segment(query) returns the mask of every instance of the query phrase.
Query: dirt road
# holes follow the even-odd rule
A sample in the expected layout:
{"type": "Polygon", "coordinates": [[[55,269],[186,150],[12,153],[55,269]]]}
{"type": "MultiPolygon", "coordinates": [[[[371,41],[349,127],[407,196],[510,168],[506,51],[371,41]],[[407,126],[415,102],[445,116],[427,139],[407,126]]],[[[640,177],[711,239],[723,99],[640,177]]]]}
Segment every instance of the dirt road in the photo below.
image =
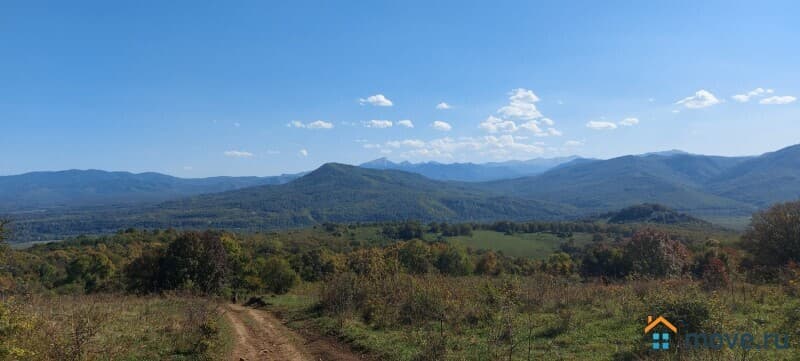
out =
{"type": "Polygon", "coordinates": [[[310,340],[302,337],[285,326],[276,318],[267,312],[237,305],[230,304],[226,313],[226,317],[233,327],[236,339],[233,353],[229,359],[233,361],[254,361],[258,360],[277,361],[349,361],[364,360],[346,348],[326,338],[322,338],[310,340]]]}

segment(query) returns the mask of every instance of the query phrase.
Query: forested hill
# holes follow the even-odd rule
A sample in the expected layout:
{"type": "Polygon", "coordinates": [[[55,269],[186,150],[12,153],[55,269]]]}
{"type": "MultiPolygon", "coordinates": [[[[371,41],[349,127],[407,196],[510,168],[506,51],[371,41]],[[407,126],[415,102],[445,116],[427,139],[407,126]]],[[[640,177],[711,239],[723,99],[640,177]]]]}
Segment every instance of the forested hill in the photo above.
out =
{"type": "MultiPolygon", "coordinates": [[[[268,230],[306,226],[328,222],[370,222],[408,220],[460,222],[465,221],[574,219],[609,212],[642,203],[659,204],[694,217],[716,219],[728,217],[739,222],[766,205],[800,198],[800,146],[794,146],[757,157],[719,157],[674,153],[627,156],[606,160],[577,160],[559,165],[540,175],[487,182],[458,182],[433,180],[418,174],[388,169],[382,170],[330,163],[288,183],[256,186],[216,193],[196,195],[148,205],[101,206],[11,214],[22,238],[43,238],[77,234],[110,232],[129,227],[160,228],[223,228],[235,230],[268,230]]],[[[132,192],[150,189],[121,181],[119,186],[132,192]]],[[[233,187],[244,183],[226,182],[218,183],[206,181],[217,187],[233,187]]],[[[4,191],[3,197],[16,197],[4,191]]],[[[244,179],[240,182],[267,181],[244,179]]]]}
{"type": "Polygon", "coordinates": [[[539,174],[556,167],[574,161],[587,159],[571,156],[569,157],[547,158],[541,158],[526,160],[515,160],[502,162],[478,163],[452,163],[448,164],[436,162],[413,163],[407,162],[396,163],[384,158],[378,159],[359,165],[364,168],[400,170],[420,174],[430,179],[472,182],[476,182],[514,178],[539,174]]]}
{"type": "Polygon", "coordinates": [[[100,213],[98,209],[80,210],[48,215],[36,215],[19,219],[18,228],[23,236],[48,235],[71,235],[85,233],[103,233],[129,227],[156,228],[221,228],[233,230],[259,231],[308,226],[325,222],[372,222],[406,220],[435,221],[473,221],[542,219],[546,220],[561,219],[576,213],[573,208],[531,200],[523,200],[506,197],[468,187],[462,184],[432,180],[416,174],[399,171],[366,169],[354,166],[329,163],[304,176],[286,184],[251,187],[233,191],[189,197],[152,206],[114,210],[100,213]]]}
{"type": "Polygon", "coordinates": [[[269,184],[280,184],[295,179],[298,175],[286,175],[271,177],[218,177],[187,179],[175,177],[153,172],[136,174],[128,172],[110,172],[98,170],[69,170],[53,172],[35,172],[10,176],[0,176],[0,211],[9,212],[61,208],[71,208],[98,205],[114,205],[149,202],[158,202],[192,195],[217,192],[269,184]]]}
{"type": "Polygon", "coordinates": [[[747,215],[753,211],[774,203],[800,199],[800,144],[756,157],[721,157],[679,153],[673,154],[654,154],[639,156],[625,156],[606,160],[574,163],[555,168],[540,175],[509,180],[503,180],[479,184],[481,188],[524,199],[536,199],[568,205],[587,211],[608,211],[640,203],[659,203],[683,212],[706,215],[723,214],[747,215]]]}

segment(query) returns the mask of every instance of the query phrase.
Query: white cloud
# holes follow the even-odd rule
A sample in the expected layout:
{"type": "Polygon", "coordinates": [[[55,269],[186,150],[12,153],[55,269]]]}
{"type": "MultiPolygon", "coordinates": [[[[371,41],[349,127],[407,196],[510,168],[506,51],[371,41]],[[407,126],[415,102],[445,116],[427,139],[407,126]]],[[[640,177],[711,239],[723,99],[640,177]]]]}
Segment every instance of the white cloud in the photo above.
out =
{"type": "Polygon", "coordinates": [[[445,102],[440,102],[440,103],[436,105],[436,109],[443,110],[447,110],[452,108],[450,105],[445,102]]]}
{"type": "Polygon", "coordinates": [[[192,171],[193,169],[193,167],[191,166],[183,166],[183,170],[186,171],[192,171]]]}
{"type": "Polygon", "coordinates": [[[425,146],[425,142],[421,140],[417,139],[405,139],[407,140],[392,141],[386,142],[386,145],[393,148],[409,147],[416,148],[421,148],[425,146]]]}
{"type": "Polygon", "coordinates": [[[299,156],[303,157],[307,157],[309,153],[308,152],[306,149],[300,149],[298,153],[299,156]]]}
{"type": "Polygon", "coordinates": [[[682,105],[690,109],[697,109],[709,107],[720,103],[720,100],[715,97],[711,92],[702,89],[695,92],[694,96],[690,96],[676,102],[675,105],[682,105]]]}
{"type": "Polygon", "coordinates": [[[479,124],[479,127],[489,133],[514,133],[520,130],[526,130],[534,133],[534,135],[539,137],[552,136],[559,136],[563,133],[552,126],[556,123],[552,119],[544,117],[536,107],[535,103],[541,100],[530,90],[522,88],[512,90],[509,94],[509,104],[498,109],[496,112],[502,116],[490,116],[485,120],[479,124]],[[546,130],[543,129],[542,125],[547,126],[546,130]]]}
{"type": "Polygon", "coordinates": [[[583,141],[573,140],[569,140],[565,142],[564,141],[564,146],[567,147],[579,147],[584,145],[584,143],[583,141]]]}
{"type": "Polygon", "coordinates": [[[388,128],[393,126],[393,122],[389,120],[371,120],[369,121],[364,123],[366,127],[371,128],[388,128]]]}
{"type": "Polygon", "coordinates": [[[752,98],[757,97],[762,97],[768,94],[771,94],[775,91],[772,89],[765,89],[760,87],[746,93],[742,94],[733,95],[731,98],[737,101],[742,103],[747,102],[752,98]]]}
{"type": "Polygon", "coordinates": [[[369,104],[375,106],[389,107],[393,105],[393,102],[387,98],[382,94],[378,94],[367,97],[359,99],[360,104],[364,105],[365,104],[369,104]]]}
{"type": "Polygon", "coordinates": [[[542,133],[542,131],[538,124],[538,122],[532,120],[527,122],[520,125],[520,128],[524,129],[529,130],[535,133],[542,133]]]}
{"type": "Polygon", "coordinates": [[[442,131],[449,131],[453,128],[452,127],[449,123],[442,121],[437,121],[439,120],[432,122],[432,127],[437,130],[442,131]]]}
{"type": "Polygon", "coordinates": [[[295,120],[287,124],[287,127],[301,128],[312,129],[330,129],[334,127],[333,123],[324,121],[323,120],[319,120],[305,124],[300,121],[295,120]]]}
{"type": "Polygon", "coordinates": [[[765,98],[760,100],[759,102],[760,104],[771,105],[778,105],[787,104],[795,102],[797,98],[793,96],[773,96],[771,97],[765,98]]]}
{"type": "Polygon", "coordinates": [[[533,154],[543,154],[544,148],[539,144],[520,143],[521,137],[506,134],[497,136],[491,135],[480,137],[463,137],[456,139],[449,137],[434,139],[427,142],[415,139],[392,141],[386,143],[386,147],[400,150],[400,157],[416,159],[451,159],[456,157],[485,156],[499,159],[514,156],[529,156],[533,154]]]}
{"type": "Polygon", "coordinates": [[[277,155],[281,153],[280,151],[276,150],[267,150],[266,153],[268,155],[277,155]]]}
{"type": "Polygon", "coordinates": [[[512,118],[517,118],[527,120],[540,118],[542,115],[536,107],[535,103],[541,100],[532,91],[522,88],[513,89],[509,94],[509,104],[498,109],[498,113],[504,116],[512,118]]]}
{"type": "Polygon", "coordinates": [[[517,127],[514,121],[509,120],[505,120],[494,116],[489,116],[486,120],[480,123],[479,127],[484,130],[490,133],[504,132],[508,133],[517,131],[517,127]]]}
{"type": "Polygon", "coordinates": [[[307,125],[307,128],[312,129],[329,129],[333,128],[333,124],[332,123],[320,120],[319,120],[312,122],[307,125]]]}
{"type": "Polygon", "coordinates": [[[412,121],[410,120],[401,120],[397,121],[397,123],[398,126],[402,126],[408,128],[414,128],[414,125],[412,121]]]}
{"type": "MultiPolygon", "coordinates": [[[[563,134],[562,132],[554,128],[548,128],[546,134],[552,136],[562,136],[563,134]]],[[[545,136],[543,135],[538,135],[537,133],[537,136],[545,136]]]]}
{"type": "Polygon", "coordinates": [[[586,125],[586,127],[596,130],[612,130],[617,128],[617,125],[615,123],[603,121],[589,121],[586,125]]]}
{"type": "Polygon", "coordinates": [[[639,123],[639,119],[634,117],[628,117],[630,118],[626,118],[619,122],[618,121],[618,125],[625,126],[633,126],[638,124],[639,123]]]}
{"type": "Polygon", "coordinates": [[[230,151],[226,151],[225,150],[224,155],[230,157],[242,158],[246,158],[253,157],[253,153],[245,151],[231,150],[230,151]]]}

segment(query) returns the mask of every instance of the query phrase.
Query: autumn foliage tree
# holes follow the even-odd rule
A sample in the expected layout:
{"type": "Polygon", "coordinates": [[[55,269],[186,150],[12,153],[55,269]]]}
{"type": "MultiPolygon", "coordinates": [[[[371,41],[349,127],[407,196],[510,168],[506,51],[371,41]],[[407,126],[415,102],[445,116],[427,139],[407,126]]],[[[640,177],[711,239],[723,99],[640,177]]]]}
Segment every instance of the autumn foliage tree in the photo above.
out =
{"type": "Polygon", "coordinates": [[[647,229],[635,233],[625,247],[624,254],[627,263],[630,264],[631,272],[638,275],[654,277],[670,277],[680,275],[688,265],[690,257],[688,249],[680,242],[671,238],[669,234],[651,229],[647,229]]]}
{"type": "Polygon", "coordinates": [[[758,265],[775,268],[783,266],[790,262],[800,262],[800,201],[774,205],[768,209],[754,214],[750,225],[743,238],[744,247],[754,256],[754,260],[758,265]]]}
{"type": "Polygon", "coordinates": [[[228,275],[228,263],[226,250],[218,233],[209,231],[201,233],[195,232],[188,232],[182,235],[169,245],[159,263],[158,283],[161,289],[189,289],[210,294],[219,293],[224,286],[228,275]]]}

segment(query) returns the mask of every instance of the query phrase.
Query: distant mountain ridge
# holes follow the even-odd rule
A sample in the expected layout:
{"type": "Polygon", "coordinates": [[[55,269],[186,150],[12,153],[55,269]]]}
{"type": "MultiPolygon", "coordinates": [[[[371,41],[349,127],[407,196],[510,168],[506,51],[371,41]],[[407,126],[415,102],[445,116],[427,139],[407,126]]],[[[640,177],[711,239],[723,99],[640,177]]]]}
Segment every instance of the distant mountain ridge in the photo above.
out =
{"type": "Polygon", "coordinates": [[[413,163],[407,162],[396,163],[385,158],[381,158],[361,164],[360,167],[366,168],[388,170],[386,169],[400,170],[420,174],[429,178],[439,180],[471,182],[478,182],[521,177],[539,174],[558,166],[581,158],[574,156],[554,158],[540,158],[528,160],[515,160],[503,162],[475,163],[451,163],[447,164],[436,162],[413,163]]]}
{"type": "Polygon", "coordinates": [[[34,238],[38,235],[75,235],[85,233],[105,233],[128,227],[155,228],[221,228],[240,231],[262,231],[309,226],[326,222],[378,222],[410,219],[425,221],[488,221],[498,219],[522,220],[527,219],[560,219],[576,211],[567,207],[536,201],[514,199],[479,190],[456,183],[432,180],[417,174],[393,170],[376,170],[341,164],[328,163],[298,179],[285,184],[258,186],[218,193],[194,196],[143,207],[112,209],[105,209],[101,220],[94,222],[85,221],[98,215],[98,210],[79,210],[48,214],[36,214],[16,218],[20,237],[34,238]]]}
{"type": "MultiPolygon", "coordinates": [[[[291,181],[255,179],[259,182],[278,182],[213,193],[178,197],[158,204],[113,206],[100,204],[91,209],[47,209],[43,212],[19,214],[14,219],[22,235],[31,238],[86,233],[109,232],[125,227],[160,228],[221,228],[252,231],[308,226],[325,222],[373,222],[406,220],[462,222],[466,221],[575,219],[609,212],[644,203],[663,205],[671,210],[651,212],[654,219],[681,219],[680,214],[695,217],[746,217],[771,203],[800,199],[800,144],[755,157],[725,157],[678,153],[623,156],[606,160],[572,159],[537,175],[481,182],[462,182],[451,180],[434,180],[414,172],[330,163],[291,181]]],[[[142,187],[128,185],[126,189],[139,191],[142,187]]],[[[224,181],[224,186],[237,186],[224,181]]]]}
{"type": "Polygon", "coordinates": [[[613,159],[571,164],[555,168],[536,176],[482,183],[475,185],[484,189],[491,189],[507,195],[527,199],[535,199],[567,205],[588,211],[604,211],[616,209],[639,203],[656,203],[696,215],[715,214],[748,215],[758,209],[776,202],[800,199],[800,144],[755,157],[727,157],[698,155],[681,152],[618,157],[613,159]]]}
{"type": "Polygon", "coordinates": [[[300,175],[284,175],[272,177],[218,177],[187,179],[151,172],[144,173],[114,172],[95,170],[67,170],[50,172],[34,172],[10,176],[0,176],[0,211],[20,211],[72,207],[150,202],[158,202],[198,194],[219,192],[261,185],[286,183],[300,175]]]}

